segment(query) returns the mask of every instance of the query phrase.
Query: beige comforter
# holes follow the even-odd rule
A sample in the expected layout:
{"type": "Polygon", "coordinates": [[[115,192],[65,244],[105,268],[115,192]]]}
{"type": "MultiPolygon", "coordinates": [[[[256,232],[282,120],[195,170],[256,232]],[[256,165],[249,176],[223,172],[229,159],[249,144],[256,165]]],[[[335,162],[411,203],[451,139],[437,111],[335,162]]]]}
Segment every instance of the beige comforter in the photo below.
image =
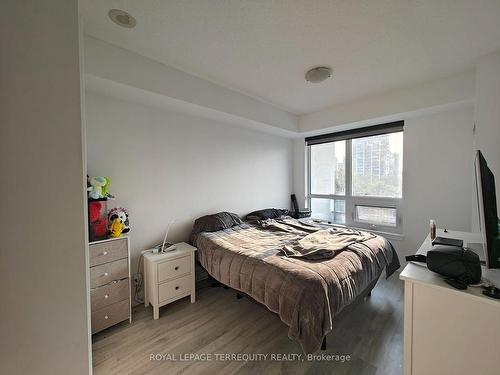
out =
{"type": "Polygon", "coordinates": [[[391,244],[383,237],[370,235],[366,241],[354,243],[330,259],[314,260],[286,257],[280,249],[315,231],[289,221],[278,225],[244,224],[216,232],[197,234],[193,239],[194,244],[198,249],[198,257],[200,262],[210,275],[222,283],[247,294],[279,315],[282,321],[289,326],[289,337],[298,341],[305,353],[312,353],[320,348],[323,337],[333,329],[333,316],[355,300],[360,293],[377,279],[384,267],[388,276],[399,267],[399,261],[391,244]]]}

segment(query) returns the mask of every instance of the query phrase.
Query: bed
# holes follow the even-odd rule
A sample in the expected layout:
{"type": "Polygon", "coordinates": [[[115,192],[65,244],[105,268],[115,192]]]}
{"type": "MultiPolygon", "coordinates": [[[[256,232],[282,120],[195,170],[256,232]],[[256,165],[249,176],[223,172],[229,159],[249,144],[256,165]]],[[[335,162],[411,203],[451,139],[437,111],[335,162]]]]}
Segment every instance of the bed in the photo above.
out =
{"type": "Polygon", "coordinates": [[[288,217],[284,219],[270,219],[251,223],[239,222],[225,229],[213,231],[194,231],[191,240],[198,250],[198,260],[210,275],[221,283],[250,296],[273,312],[278,314],[280,318],[289,328],[288,337],[299,342],[304,353],[312,353],[320,349],[324,338],[333,328],[334,316],[356,300],[370,293],[385,268],[387,278],[400,266],[397,255],[389,241],[379,235],[371,235],[366,241],[353,243],[341,251],[336,252],[332,258],[315,260],[286,256],[283,248],[310,234],[303,222],[288,217]]]}

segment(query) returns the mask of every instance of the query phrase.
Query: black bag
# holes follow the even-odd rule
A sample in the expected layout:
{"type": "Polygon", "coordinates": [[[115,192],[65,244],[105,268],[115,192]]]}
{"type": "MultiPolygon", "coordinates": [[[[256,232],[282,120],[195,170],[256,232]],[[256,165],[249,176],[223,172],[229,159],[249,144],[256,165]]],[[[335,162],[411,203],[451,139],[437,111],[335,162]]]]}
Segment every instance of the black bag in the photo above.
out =
{"type": "Polygon", "coordinates": [[[481,268],[479,256],[471,250],[460,248],[451,248],[444,246],[431,250],[427,253],[427,263],[428,269],[449,278],[457,279],[467,284],[475,284],[481,282],[481,268]]]}
{"type": "Polygon", "coordinates": [[[448,278],[458,280],[468,285],[481,282],[481,268],[479,256],[470,250],[462,248],[446,246],[435,246],[433,249],[427,252],[427,256],[419,255],[406,257],[406,261],[419,261],[426,262],[429,270],[435,272],[448,278]]]}

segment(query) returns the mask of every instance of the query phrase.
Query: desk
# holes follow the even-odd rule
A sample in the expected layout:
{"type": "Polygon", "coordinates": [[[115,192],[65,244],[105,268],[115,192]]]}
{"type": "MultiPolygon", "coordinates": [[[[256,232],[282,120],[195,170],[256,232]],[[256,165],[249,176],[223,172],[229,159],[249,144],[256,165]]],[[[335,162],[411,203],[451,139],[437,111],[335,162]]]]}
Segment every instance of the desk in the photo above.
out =
{"type": "MultiPolygon", "coordinates": [[[[482,295],[482,288],[471,287],[463,291],[455,289],[443,281],[443,277],[430,271],[423,265],[409,263],[399,276],[405,283],[404,332],[404,375],[437,374],[441,375],[474,374],[500,374],[500,358],[498,354],[500,347],[500,301],[482,295]]],[[[452,231],[445,232],[440,228],[436,235],[462,239],[464,244],[481,242],[480,234],[475,233],[452,231]]],[[[483,276],[500,287],[500,270],[489,270],[483,267],[483,276]]],[[[418,249],[417,254],[426,254],[432,247],[429,235],[418,249]]]]}

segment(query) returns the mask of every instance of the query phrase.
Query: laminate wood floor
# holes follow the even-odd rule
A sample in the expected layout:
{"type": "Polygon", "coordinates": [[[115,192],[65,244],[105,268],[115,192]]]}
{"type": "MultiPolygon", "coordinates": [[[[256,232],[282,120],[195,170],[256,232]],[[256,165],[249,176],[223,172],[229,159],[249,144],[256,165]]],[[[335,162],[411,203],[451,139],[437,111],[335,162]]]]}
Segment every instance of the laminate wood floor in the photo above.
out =
{"type": "Polygon", "coordinates": [[[396,272],[388,281],[381,277],[370,298],[336,317],[333,330],[327,337],[327,350],[315,354],[350,355],[350,360],[344,362],[326,359],[306,360],[298,343],[287,338],[288,327],[274,314],[248,297],[236,299],[234,290],[229,289],[204,287],[198,291],[196,304],[191,304],[188,297],[160,309],[160,319],[153,321],[151,307],[137,306],[134,310],[132,323],[125,322],[93,336],[93,358],[94,374],[260,374],[370,374],[385,375],[402,374],[403,342],[403,284],[396,272]],[[267,360],[215,360],[215,354],[267,354],[267,360]],[[288,362],[270,358],[272,354],[293,354],[302,355],[301,359],[288,357],[288,362]],[[180,355],[198,354],[201,360],[180,360],[180,355]],[[151,360],[150,355],[165,356],[159,360],[151,360]],[[202,355],[211,355],[213,359],[203,361],[202,355]]]}

